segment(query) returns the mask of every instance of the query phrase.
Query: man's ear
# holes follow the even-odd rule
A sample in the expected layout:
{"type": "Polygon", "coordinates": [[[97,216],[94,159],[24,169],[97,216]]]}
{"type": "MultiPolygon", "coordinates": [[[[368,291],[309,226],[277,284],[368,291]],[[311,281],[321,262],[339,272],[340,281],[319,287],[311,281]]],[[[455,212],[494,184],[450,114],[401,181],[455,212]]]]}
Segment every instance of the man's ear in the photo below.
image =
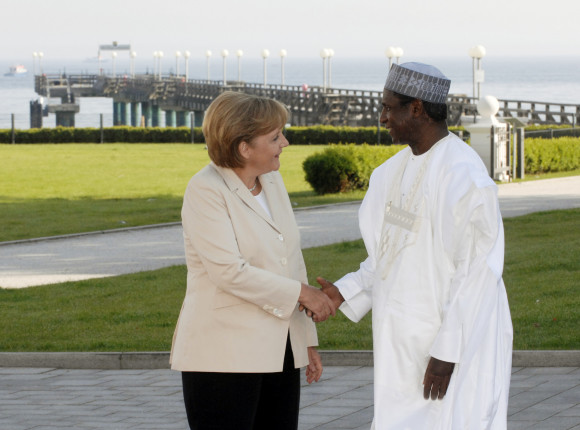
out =
{"type": "Polygon", "coordinates": [[[422,101],[418,99],[414,99],[411,103],[411,112],[414,117],[419,117],[424,111],[423,105],[422,101]]]}

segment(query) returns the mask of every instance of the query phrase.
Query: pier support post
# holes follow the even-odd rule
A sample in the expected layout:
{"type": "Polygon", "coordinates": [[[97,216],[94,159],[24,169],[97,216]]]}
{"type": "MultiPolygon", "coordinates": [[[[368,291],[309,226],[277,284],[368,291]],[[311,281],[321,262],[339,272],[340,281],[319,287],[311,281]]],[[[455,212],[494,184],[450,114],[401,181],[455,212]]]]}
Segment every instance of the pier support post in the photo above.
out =
{"type": "Polygon", "coordinates": [[[119,102],[113,101],[113,126],[117,126],[121,124],[121,107],[119,102]]]}
{"type": "Polygon", "coordinates": [[[120,125],[127,126],[130,122],[130,115],[129,104],[125,102],[119,102],[120,106],[120,125]]]}
{"type": "Polygon", "coordinates": [[[177,127],[190,127],[191,125],[191,119],[190,112],[182,111],[177,111],[177,127]]]}
{"type": "Polygon", "coordinates": [[[162,112],[158,105],[151,105],[152,119],[152,126],[155,127],[160,127],[161,125],[161,112],[162,112]]]}
{"type": "Polygon", "coordinates": [[[69,127],[75,127],[75,114],[80,111],[80,105],[73,103],[66,103],[68,104],[53,105],[49,105],[48,113],[54,113],[56,116],[56,126],[69,127]]]}
{"type": "Polygon", "coordinates": [[[41,101],[35,100],[37,101],[30,101],[30,128],[42,128],[43,122],[43,113],[42,111],[43,107],[41,101]]]}
{"type": "Polygon", "coordinates": [[[174,110],[166,110],[165,113],[165,119],[166,127],[176,127],[176,111],[174,110]]]}
{"type": "Polygon", "coordinates": [[[144,126],[147,127],[151,127],[152,125],[152,107],[151,103],[147,102],[142,102],[141,105],[142,115],[144,119],[144,126]]]}
{"type": "Polygon", "coordinates": [[[137,102],[132,102],[131,105],[130,122],[131,126],[136,127],[140,125],[141,115],[141,104],[137,102]]]}

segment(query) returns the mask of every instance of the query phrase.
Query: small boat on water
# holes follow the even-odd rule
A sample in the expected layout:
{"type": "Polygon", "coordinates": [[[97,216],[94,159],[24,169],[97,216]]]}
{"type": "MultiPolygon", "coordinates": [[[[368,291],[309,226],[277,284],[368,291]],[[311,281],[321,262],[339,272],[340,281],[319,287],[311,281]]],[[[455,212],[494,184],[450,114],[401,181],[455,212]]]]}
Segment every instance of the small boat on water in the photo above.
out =
{"type": "Polygon", "coordinates": [[[27,70],[23,65],[15,65],[9,67],[9,71],[8,72],[3,75],[5,76],[21,76],[26,75],[28,71],[27,70]]]}

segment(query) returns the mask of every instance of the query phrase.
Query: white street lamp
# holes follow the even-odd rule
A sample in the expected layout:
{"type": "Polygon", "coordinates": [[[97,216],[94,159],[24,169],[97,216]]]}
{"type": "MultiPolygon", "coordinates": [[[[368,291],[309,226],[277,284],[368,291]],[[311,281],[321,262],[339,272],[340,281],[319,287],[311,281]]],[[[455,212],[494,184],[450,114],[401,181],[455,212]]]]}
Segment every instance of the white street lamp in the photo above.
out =
{"type": "Polygon", "coordinates": [[[188,67],[189,59],[191,55],[190,51],[186,50],[183,55],[184,55],[185,65],[185,79],[187,82],[188,78],[188,67]]]}
{"type": "Polygon", "coordinates": [[[221,55],[223,59],[223,86],[226,86],[226,81],[227,83],[226,76],[226,59],[229,54],[229,52],[226,48],[221,51],[221,55]]]}
{"type": "Polygon", "coordinates": [[[39,60],[39,66],[41,76],[43,74],[42,59],[44,55],[43,52],[39,52],[38,54],[39,60]]]}
{"type": "Polygon", "coordinates": [[[236,55],[238,59],[238,82],[241,82],[241,57],[243,56],[243,52],[240,48],[236,51],[236,55]]]}
{"type": "Polygon", "coordinates": [[[397,50],[398,49],[392,46],[390,46],[386,49],[385,54],[385,55],[389,60],[389,71],[391,70],[393,58],[396,56],[397,50]]]}
{"type": "Polygon", "coordinates": [[[159,79],[163,78],[162,77],[162,72],[161,61],[164,55],[163,51],[158,51],[159,73],[159,79]]]}
{"type": "Polygon", "coordinates": [[[327,82],[326,81],[326,59],[328,58],[329,54],[329,50],[325,48],[320,51],[320,55],[322,59],[323,69],[323,90],[326,91],[327,82]]]}
{"type": "Polygon", "coordinates": [[[182,55],[180,51],[176,51],[175,53],[176,61],[176,75],[178,78],[179,74],[179,60],[181,56],[182,55]]]}
{"type": "Polygon", "coordinates": [[[131,61],[131,75],[134,79],[135,75],[135,68],[134,64],[137,54],[135,51],[131,51],[130,55],[131,61]]]}
{"type": "Polygon", "coordinates": [[[112,76],[115,77],[116,75],[116,71],[115,69],[117,53],[118,52],[114,51],[111,53],[112,61],[112,76]]]}
{"type": "Polygon", "coordinates": [[[212,55],[212,51],[211,50],[207,50],[205,54],[206,55],[207,71],[207,80],[209,84],[210,78],[210,59],[212,55]]]}
{"type": "Polygon", "coordinates": [[[469,49],[469,54],[472,58],[473,76],[473,98],[479,100],[480,98],[480,88],[481,84],[484,80],[484,72],[481,68],[481,60],[486,54],[486,50],[482,45],[477,45],[469,49]],[[477,87],[477,96],[476,93],[476,85],[477,87]]]}
{"type": "Polygon", "coordinates": [[[332,49],[328,49],[328,81],[327,79],[328,87],[331,88],[332,88],[332,78],[331,80],[332,72],[332,66],[331,68],[332,61],[331,63],[332,58],[334,55],[334,50],[332,49]]]}
{"type": "Polygon", "coordinates": [[[267,70],[266,61],[270,53],[268,49],[263,49],[261,53],[263,60],[263,68],[264,82],[264,86],[268,85],[267,84],[267,70]]]}
{"type": "Polygon", "coordinates": [[[158,61],[159,53],[158,51],[154,51],[153,54],[154,62],[153,75],[156,77],[158,73],[158,61]]]}
{"type": "Polygon", "coordinates": [[[285,83],[284,64],[284,60],[287,55],[287,51],[285,49],[281,49],[280,53],[281,61],[281,85],[284,85],[285,83]]]}
{"type": "Polygon", "coordinates": [[[404,52],[402,48],[400,47],[396,47],[395,49],[395,53],[396,63],[399,64],[399,60],[401,56],[402,57],[404,52]]]}

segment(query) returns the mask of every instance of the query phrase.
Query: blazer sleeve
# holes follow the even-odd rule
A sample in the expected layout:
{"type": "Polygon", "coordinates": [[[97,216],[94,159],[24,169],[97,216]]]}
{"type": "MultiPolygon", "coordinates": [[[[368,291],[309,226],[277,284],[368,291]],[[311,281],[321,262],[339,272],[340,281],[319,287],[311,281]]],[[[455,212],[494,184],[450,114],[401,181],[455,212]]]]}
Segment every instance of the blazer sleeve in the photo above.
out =
{"type": "Polygon", "coordinates": [[[237,198],[228,187],[218,181],[205,181],[193,179],[188,186],[184,198],[182,217],[186,246],[191,246],[199,257],[210,281],[223,291],[258,306],[265,311],[281,319],[289,319],[296,306],[301,288],[301,282],[282,275],[284,268],[279,258],[266,255],[270,250],[265,246],[263,254],[265,260],[264,267],[257,267],[250,264],[240,251],[238,240],[250,240],[255,242],[255,246],[259,248],[261,241],[266,240],[261,231],[251,232],[243,231],[244,238],[237,237],[240,232],[236,232],[232,218],[237,216],[248,217],[248,213],[241,213],[231,210],[226,200],[230,198],[237,198]]]}

